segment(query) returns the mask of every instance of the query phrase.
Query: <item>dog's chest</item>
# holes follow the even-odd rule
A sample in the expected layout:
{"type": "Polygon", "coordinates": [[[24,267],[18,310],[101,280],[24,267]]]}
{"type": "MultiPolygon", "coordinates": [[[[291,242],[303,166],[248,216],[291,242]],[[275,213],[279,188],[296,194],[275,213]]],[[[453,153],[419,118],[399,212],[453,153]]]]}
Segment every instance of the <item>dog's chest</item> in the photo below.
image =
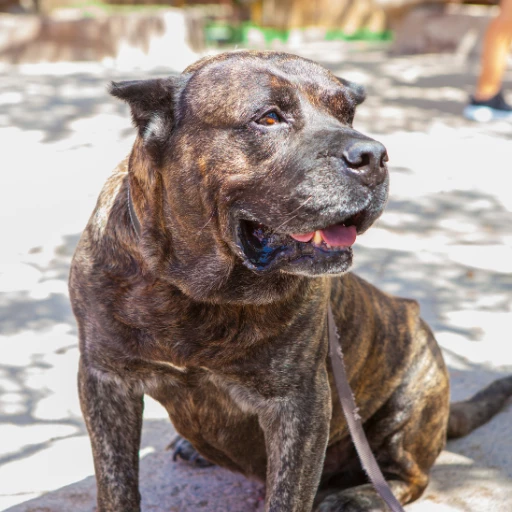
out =
{"type": "Polygon", "coordinates": [[[149,363],[160,372],[167,368],[172,373],[192,367],[227,368],[236,360],[253,358],[257,355],[259,360],[270,355],[270,347],[276,347],[293,342],[294,346],[311,339],[312,333],[299,308],[292,304],[258,306],[238,305],[222,305],[198,303],[165,286],[131,286],[121,301],[117,299],[115,316],[124,324],[130,326],[135,343],[129,347],[124,347],[134,358],[149,363]]]}

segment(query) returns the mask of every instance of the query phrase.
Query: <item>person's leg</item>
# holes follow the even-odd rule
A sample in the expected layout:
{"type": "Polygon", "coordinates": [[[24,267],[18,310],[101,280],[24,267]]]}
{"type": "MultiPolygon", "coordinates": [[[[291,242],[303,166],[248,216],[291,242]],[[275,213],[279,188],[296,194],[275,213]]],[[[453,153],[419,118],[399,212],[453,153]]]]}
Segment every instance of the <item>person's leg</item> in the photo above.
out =
{"type": "Polygon", "coordinates": [[[512,41],[512,0],[501,0],[500,7],[500,12],[497,17],[490,22],[485,35],[481,60],[481,69],[475,93],[470,100],[464,111],[464,115],[469,119],[480,121],[488,121],[494,119],[512,119],[512,107],[506,103],[501,91],[502,83],[507,63],[507,57],[512,41]]]}
{"type": "Polygon", "coordinates": [[[500,12],[498,16],[490,22],[485,35],[481,60],[481,71],[474,97],[478,100],[483,101],[491,98],[497,94],[501,89],[501,85],[507,62],[507,57],[512,39],[512,0],[501,0],[500,7],[500,12]]]}

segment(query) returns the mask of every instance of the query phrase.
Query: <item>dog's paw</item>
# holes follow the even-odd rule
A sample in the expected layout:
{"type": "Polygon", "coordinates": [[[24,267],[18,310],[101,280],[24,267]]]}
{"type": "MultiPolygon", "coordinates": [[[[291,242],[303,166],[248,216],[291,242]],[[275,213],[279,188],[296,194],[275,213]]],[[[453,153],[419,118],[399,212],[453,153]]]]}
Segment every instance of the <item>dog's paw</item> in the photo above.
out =
{"type": "Polygon", "coordinates": [[[197,467],[202,468],[213,466],[211,462],[202,457],[195,449],[192,444],[181,436],[177,435],[175,439],[166,448],[172,450],[172,460],[175,461],[179,459],[183,460],[197,467]]]}
{"type": "Polygon", "coordinates": [[[367,491],[366,486],[361,486],[361,492],[358,492],[357,488],[349,489],[332,493],[325,498],[315,510],[315,512],[387,512],[388,509],[381,498],[377,496],[374,490],[367,491]]]}

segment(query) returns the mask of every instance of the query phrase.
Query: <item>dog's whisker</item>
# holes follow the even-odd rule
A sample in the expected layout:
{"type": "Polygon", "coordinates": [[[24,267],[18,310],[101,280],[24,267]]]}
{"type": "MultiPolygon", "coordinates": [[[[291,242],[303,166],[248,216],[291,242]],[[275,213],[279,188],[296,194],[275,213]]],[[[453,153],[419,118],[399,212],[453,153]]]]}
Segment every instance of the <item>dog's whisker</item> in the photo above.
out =
{"type": "Polygon", "coordinates": [[[211,214],[208,220],[202,227],[199,231],[198,234],[198,236],[201,235],[202,232],[207,226],[211,221],[212,220],[215,213],[215,209],[214,209],[211,214]]]}
{"type": "MultiPolygon", "coordinates": [[[[305,200],[302,204],[290,213],[290,215],[296,212],[306,205],[312,198],[312,196],[311,196],[305,200]]],[[[277,231],[281,228],[286,224],[298,216],[298,212],[297,214],[289,218],[276,228],[275,227],[275,231],[277,231]]]]}

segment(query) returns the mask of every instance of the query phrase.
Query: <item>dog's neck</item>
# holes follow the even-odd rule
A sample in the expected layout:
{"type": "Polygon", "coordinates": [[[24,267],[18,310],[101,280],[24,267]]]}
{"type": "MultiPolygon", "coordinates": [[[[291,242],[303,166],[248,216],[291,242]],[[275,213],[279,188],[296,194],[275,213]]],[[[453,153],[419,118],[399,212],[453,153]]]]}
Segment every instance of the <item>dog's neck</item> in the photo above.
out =
{"type": "MultiPolygon", "coordinates": [[[[210,287],[210,281],[205,281],[201,274],[199,281],[194,281],[195,272],[193,268],[186,269],[187,284],[185,288],[179,276],[183,274],[183,269],[179,269],[171,279],[172,284],[177,287],[186,295],[195,300],[214,303],[251,304],[260,306],[269,302],[278,302],[282,300],[287,300],[293,295],[297,294],[297,297],[308,296],[308,291],[313,283],[307,278],[285,274],[257,276],[247,269],[240,263],[228,269],[229,277],[222,276],[223,285],[219,288],[210,287]],[[235,284],[245,283],[242,293],[232,293],[240,288],[235,284]]],[[[143,227],[143,219],[138,215],[134,201],[140,198],[136,185],[128,179],[126,193],[126,205],[131,226],[138,240],[144,245],[145,231],[143,227]]],[[[164,273],[159,275],[165,279],[164,274],[170,269],[167,265],[164,273]]],[[[211,282],[216,282],[215,275],[213,271],[211,282]]]]}

